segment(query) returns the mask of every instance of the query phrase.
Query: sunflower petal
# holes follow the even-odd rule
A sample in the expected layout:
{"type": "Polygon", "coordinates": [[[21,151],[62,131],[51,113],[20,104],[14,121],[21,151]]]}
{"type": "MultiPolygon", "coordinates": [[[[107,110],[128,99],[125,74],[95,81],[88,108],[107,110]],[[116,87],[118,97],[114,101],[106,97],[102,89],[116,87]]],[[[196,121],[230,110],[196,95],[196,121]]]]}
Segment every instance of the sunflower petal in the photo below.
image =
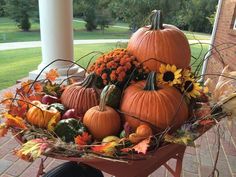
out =
{"type": "Polygon", "coordinates": [[[166,71],[171,71],[171,65],[167,64],[166,69],[166,71]]]}
{"type": "Polygon", "coordinates": [[[171,68],[171,70],[173,73],[176,72],[177,68],[175,65],[172,65],[171,68]]]}
{"type": "Polygon", "coordinates": [[[164,64],[161,64],[160,68],[159,69],[160,73],[164,73],[166,70],[166,68],[164,64]]]}

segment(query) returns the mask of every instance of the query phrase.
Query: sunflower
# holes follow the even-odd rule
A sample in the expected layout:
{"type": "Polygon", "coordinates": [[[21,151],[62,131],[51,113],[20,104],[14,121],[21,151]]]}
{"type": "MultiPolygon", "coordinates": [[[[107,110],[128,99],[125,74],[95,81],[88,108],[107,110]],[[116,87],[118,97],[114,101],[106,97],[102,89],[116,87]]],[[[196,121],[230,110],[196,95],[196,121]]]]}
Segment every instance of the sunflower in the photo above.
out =
{"type": "Polygon", "coordinates": [[[183,79],[187,80],[188,79],[191,77],[191,71],[189,69],[185,69],[182,71],[182,75],[183,79]]]}
{"type": "Polygon", "coordinates": [[[184,92],[185,95],[190,98],[192,97],[195,98],[198,96],[200,96],[202,88],[200,85],[200,83],[196,82],[193,78],[189,78],[185,80],[182,85],[181,91],[184,92]]]}
{"type": "Polygon", "coordinates": [[[181,73],[182,69],[176,69],[178,68],[174,65],[168,65],[170,64],[164,65],[162,63],[159,69],[160,73],[158,76],[158,81],[163,84],[169,84],[167,85],[173,86],[175,84],[180,84],[181,82],[181,73]]]}

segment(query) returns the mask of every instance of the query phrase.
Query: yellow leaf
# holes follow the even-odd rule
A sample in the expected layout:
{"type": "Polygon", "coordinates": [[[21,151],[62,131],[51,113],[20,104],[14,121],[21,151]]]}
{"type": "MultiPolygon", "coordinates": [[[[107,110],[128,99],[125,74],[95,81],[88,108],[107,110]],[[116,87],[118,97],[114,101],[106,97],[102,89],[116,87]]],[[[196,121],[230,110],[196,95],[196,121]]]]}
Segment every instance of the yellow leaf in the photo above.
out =
{"type": "Polygon", "coordinates": [[[166,142],[178,144],[182,144],[188,146],[196,146],[194,145],[194,141],[193,139],[189,134],[179,137],[178,138],[168,134],[166,135],[165,135],[164,139],[166,142]]]}
{"type": "Polygon", "coordinates": [[[9,128],[10,126],[19,128],[23,129],[27,129],[27,128],[24,122],[23,118],[16,116],[12,116],[11,114],[5,113],[4,116],[7,120],[6,119],[6,124],[9,128]]]}
{"type": "Polygon", "coordinates": [[[60,115],[59,117],[57,113],[56,115],[53,116],[48,123],[47,128],[49,131],[54,131],[54,129],[59,120],[60,115]]]}

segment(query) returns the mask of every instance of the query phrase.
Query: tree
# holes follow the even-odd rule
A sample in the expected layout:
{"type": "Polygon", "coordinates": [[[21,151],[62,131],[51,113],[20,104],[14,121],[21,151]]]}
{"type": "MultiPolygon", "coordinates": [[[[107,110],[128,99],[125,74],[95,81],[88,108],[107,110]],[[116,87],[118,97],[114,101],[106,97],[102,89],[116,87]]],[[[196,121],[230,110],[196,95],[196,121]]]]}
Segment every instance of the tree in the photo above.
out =
{"type": "Polygon", "coordinates": [[[96,20],[97,25],[99,25],[101,30],[104,31],[104,29],[109,27],[109,26],[112,22],[113,21],[111,17],[111,15],[108,9],[104,9],[104,10],[97,11],[96,20]]]}
{"type": "Polygon", "coordinates": [[[5,16],[5,12],[4,8],[5,4],[5,0],[0,0],[0,17],[5,16]]]}
{"type": "Polygon", "coordinates": [[[152,10],[157,9],[162,10],[164,19],[163,18],[164,23],[172,24],[182,29],[194,31],[205,32],[210,32],[212,28],[211,24],[207,18],[215,11],[215,7],[218,1],[219,0],[158,0],[113,0],[109,5],[112,12],[113,16],[118,17],[118,19],[122,20],[128,23],[133,31],[146,24],[149,16],[152,10]]]}
{"type": "Polygon", "coordinates": [[[96,20],[97,26],[98,24],[103,32],[104,30],[104,29],[109,27],[110,24],[112,24],[113,20],[112,16],[111,11],[109,8],[109,4],[111,3],[111,0],[99,0],[98,4],[98,8],[96,10],[96,20]]]}
{"type": "Polygon", "coordinates": [[[212,26],[214,25],[215,18],[217,9],[217,5],[213,14],[212,14],[208,17],[207,18],[212,26]]]}
{"type": "Polygon", "coordinates": [[[189,27],[188,29],[192,31],[205,32],[210,33],[212,29],[212,25],[211,24],[207,18],[208,17],[212,14],[213,14],[215,10],[215,6],[217,5],[218,0],[206,0],[208,1],[202,0],[193,0],[189,1],[187,9],[186,18],[185,17],[187,24],[188,22],[189,27]]]}
{"type": "Polygon", "coordinates": [[[30,18],[32,18],[36,16],[38,9],[38,1],[36,0],[31,0],[31,2],[28,1],[30,0],[7,0],[6,2],[5,9],[7,13],[17,24],[18,28],[24,31],[29,31],[30,27],[31,27],[30,18]]]}
{"type": "Polygon", "coordinates": [[[74,10],[78,10],[74,12],[74,14],[78,14],[82,12],[82,16],[86,23],[85,28],[86,26],[87,31],[91,31],[97,28],[96,19],[96,10],[98,5],[98,1],[100,0],[75,0],[74,2],[74,6],[75,6],[74,10]]]}
{"type": "Polygon", "coordinates": [[[101,29],[102,30],[103,30],[112,22],[111,13],[108,7],[109,4],[111,0],[74,0],[74,15],[82,17],[86,22],[85,28],[86,26],[87,31],[91,31],[97,28],[97,25],[99,25],[101,29]]]}
{"type": "Polygon", "coordinates": [[[137,30],[140,27],[144,25],[149,24],[149,17],[152,11],[152,10],[156,9],[159,10],[159,9],[163,11],[164,17],[164,22],[167,23],[175,24],[178,18],[178,23],[182,25],[185,25],[183,21],[182,13],[179,13],[182,6],[182,2],[186,0],[177,0],[179,1],[173,0],[115,0],[110,3],[110,8],[112,11],[114,16],[118,17],[118,18],[123,20],[128,23],[129,23],[130,27],[133,31],[137,30]],[[176,17],[177,12],[180,14],[176,17]]]}

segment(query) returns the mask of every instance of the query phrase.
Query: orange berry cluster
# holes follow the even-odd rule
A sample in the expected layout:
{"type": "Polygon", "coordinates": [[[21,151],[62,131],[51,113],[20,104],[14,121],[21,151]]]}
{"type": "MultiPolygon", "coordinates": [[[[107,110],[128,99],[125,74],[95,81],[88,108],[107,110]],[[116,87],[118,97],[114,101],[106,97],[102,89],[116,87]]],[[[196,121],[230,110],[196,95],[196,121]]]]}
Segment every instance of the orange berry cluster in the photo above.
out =
{"type": "Polygon", "coordinates": [[[149,72],[147,68],[146,68],[141,64],[137,61],[136,57],[131,54],[125,49],[116,49],[104,55],[103,55],[97,59],[95,63],[89,68],[89,72],[94,72],[99,76],[100,76],[104,85],[106,85],[110,82],[114,84],[118,82],[123,82],[132,72],[135,68],[137,69],[137,73],[141,74],[149,72]]]}

